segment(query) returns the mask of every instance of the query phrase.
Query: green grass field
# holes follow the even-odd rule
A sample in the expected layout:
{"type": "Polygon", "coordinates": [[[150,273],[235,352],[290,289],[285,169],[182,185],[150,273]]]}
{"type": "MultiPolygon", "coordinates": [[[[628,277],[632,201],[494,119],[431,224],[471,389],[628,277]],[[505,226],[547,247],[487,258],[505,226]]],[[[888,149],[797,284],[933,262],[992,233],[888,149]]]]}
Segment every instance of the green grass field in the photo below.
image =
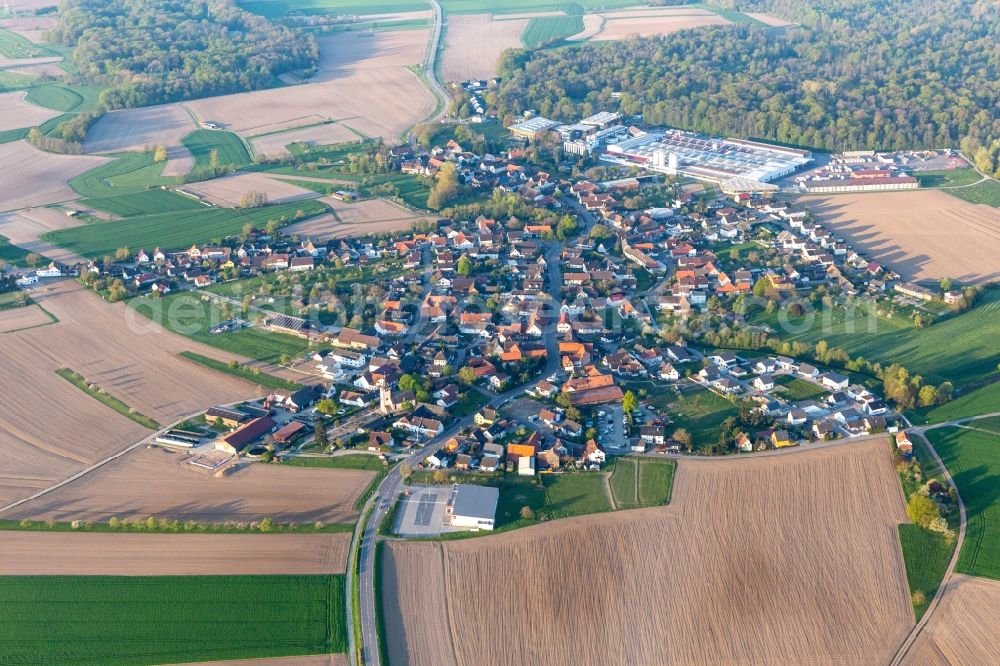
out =
{"type": "Polygon", "coordinates": [[[950,402],[935,407],[908,411],[907,416],[915,425],[939,423],[980,415],[1000,412],[1000,382],[995,382],[960,395],[950,402]]]}
{"type": "Polygon", "coordinates": [[[827,393],[825,390],[802,379],[789,375],[782,375],[775,377],[775,384],[785,387],[781,394],[789,400],[794,401],[808,400],[816,398],[827,393]]]}
{"type": "Polygon", "coordinates": [[[922,171],[914,173],[921,187],[933,188],[940,187],[951,187],[968,185],[976,182],[981,179],[981,175],[972,168],[963,168],[965,169],[944,170],[922,171]]]}
{"type": "Polygon", "coordinates": [[[151,189],[140,192],[96,199],[81,199],[80,203],[106,212],[119,217],[132,217],[170,212],[208,210],[208,206],[195,199],[177,193],[171,190],[157,189],[151,189]]]}
{"type": "Polygon", "coordinates": [[[684,428],[690,433],[694,447],[715,443],[718,439],[720,426],[726,418],[738,415],[738,409],[732,402],[704,388],[700,388],[686,392],[682,397],[675,399],[672,393],[666,392],[652,395],[646,400],[656,407],[667,410],[673,422],[668,426],[668,432],[672,434],[677,428],[684,428]]]}
{"type": "Polygon", "coordinates": [[[45,46],[36,44],[21,36],[8,30],[0,28],[0,55],[12,59],[22,59],[46,57],[59,55],[45,46]]]}
{"type": "Polygon", "coordinates": [[[636,6],[644,4],[638,0],[576,0],[572,2],[555,0],[505,0],[501,3],[497,0],[442,0],[442,4],[447,13],[491,13],[496,14],[559,10],[572,14],[581,14],[586,10],[612,9],[636,6]]]}
{"type": "Polygon", "coordinates": [[[898,528],[915,617],[919,622],[937,591],[953,552],[954,545],[943,535],[912,524],[900,524],[898,528]]]}
{"type": "Polygon", "coordinates": [[[630,458],[619,458],[614,461],[614,468],[610,478],[610,485],[617,507],[621,509],[633,508],[638,506],[638,492],[637,487],[638,461],[630,458]]]}
{"type": "MultiPolygon", "coordinates": [[[[76,176],[69,181],[70,187],[93,204],[95,200],[115,198],[130,195],[147,193],[152,188],[180,184],[180,178],[161,176],[166,162],[154,162],[152,154],[143,152],[125,152],[112,155],[114,160],[76,176]]],[[[161,212],[159,208],[151,208],[143,212],[150,213],[161,212]]]]}
{"type": "Polygon", "coordinates": [[[166,576],[162,577],[86,576],[0,576],[0,615],[6,619],[0,626],[0,662],[12,664],[124,665],[274,657],[305,654],[342,653],[347,649],[343,575],[312,576],[166,576]]]}
{"type": "Polygon", "coordinates": [[[277,389],[298,390],[302,385],[268,374],[260,372],[258,368],[250,368],[239,365],[232,367],[228,363],[189,351],[185,351],[178,354],[183,358],[218,371],[267,388],[277,389]]]}
{"type": "Polygon", "coordinates": [[[981,181],[982,177],[974,168],[964,169],[918,172],[916,176],[920,183],[921,187],[940,188],[946,193],[974,204],[983,204],[995,207],[1000,207],[1000,182],[994,179],[981,181]]]}
{"type": "Polygon", "coordinates": [[[361,454],[350,454],[340,456],[328,457],[305,457],[299,456],[283,459],[282,464],[302,467],[348,469],[379,472],[386,468],[380,456],[361,454]]]}
{"type": "Polygon", "coordinates": [[[217,151],[218,163],[220,167],[228,166],[238,168],[252,164],[253,160],[243,140],[235,134],[227,131],[199,129],[184,137],[182,143],[192,154],[195,160],[195,169],[206,169],[211,168],[211,154],[213,150],[217,151]]]}
{"type": "Polygon", "coordinates": [[[975,204],[982,204],[993,207],[1000,207],[1000,181],[990,179],[968,187],[941,190],[947,193],[968,202],[975,204]]]}
{"type": "MultiPolygon", "coordinates": [[[[814,344],[820,340],[826,340],[830,347],[843,349],[853,356],[859,356],[885,364],[900,363],[913,374],[918,374],[935,383],[950,379],[957,386],[980,378],[994,370],[1000,360],[1000,347],[995,342],[1000,334],[1000,287],[986,290],[977,306],[967,311],[921,329],[915,328],[909,319],[899,316],[889,319],[859,306],[852,317],[846,317],[842,310],[829,315],[817,314],[811,321],[808,317],[788,318],[792,329],[786,333],[772,321],[767,322],[778,331],[783,340],[798,341],[814,344]],[[962,349],[960,356],[954,353],[954,349],[962,349]]],[[[764,321],[761,317],[755,317],[755,323],[764,321]]]]}
{"type": "Polygon", "coordinates": [[[366,3],[359,0],[239,0],[238,5],[248,11],[272,19],[284,17],[288,12],[294,10],[306,16],[330,14],[355,14],[359,15],[419,11],[428,9],[427,3],[420,0],[372,0],[366,3]]]}
{"type": "MultiPolygon", "coordinates": [[[[956,569],[962,573],[1000,579],[1000,436],[967,428],[950,427],[927,431],[927,435],[951,473],[967,510],[967,532],[956,569]]],[[[974,420],[970,425],[975,427],[974,420]]]]}
{"type": "Polygon", "coordinates": [[[26,101],[39,106],[63,112],[83,112],[91,109],[98,104],[100,95],[104,88],[100,86],[82,85],[72,85],[57,83],[47,83],[34,86],[27,94],[26,101]]]}
{"type": "Polygon", "coordinates": [[[0,92],[4,92],[27,89],[33,86],[35,82],[35,78],[30,75],[7,71],[0,71],[0,92]]]}
{"type": "Polygon", "coordinates": [[[8,238],[0,235],[0,259],[10,265],[26,266],[26,259],[28,252],[17,246],[11,244],[8,238]]]}
{"type": "Polygon", "coordinates": [[[114,253],[117,248],[126,247],[134,249],[160,247],[165,250],[186,248],[194,244],[201,244],[239,234],[246,223],[258,228],[264,228],[270,220],[277,221],[282,225],[327,211],[326,205],[316,201],[301,201],[293,203],[248,210],[202,207],[196,210],[142,216],[128,219],[88,225],[51,232],[44,235],[45,240],[87,257],[98,258],[114,253]]]}
{"type": "Polygon", "coordinates": [[[614,468],[610,477],[610,485],[618,509],[658,506],[666,504],[670,500],[675,463],[671,460],[656,460],[641,458],[620,457],[614,461],[614,468]]]}
{"type": "Polygon", "coordinates": [[[582,17],[578,15],[570,16],[540,17],[531,19],[521,36],[521,42],[527,48],[534,48],[557,41],[578,33],[584,29],[582,17]]]}
{"type": "Polygon", "coordinates": [[[582,472],[543,476],[543,483],[545,490],[546,502],[543,511],[552,519],[610,511],[611,505],[604,487],[604,474],[582,472]]]}
{"type": "Polygon", "coordinates": [[[250,358],[275,363],[285,354],[294,357],[304,354],[308,347],[307,340],[289,335],[263,330],[257,327],[245,328],[237,331],[215,335],[208,333],[213,324],[225,320],[216,301],[202,301],[200,294],[189,292],[176,292],[163,297],[134,297],[128,304],[140,314],[151,319],[171,331],[208,345],[250,358]]]}

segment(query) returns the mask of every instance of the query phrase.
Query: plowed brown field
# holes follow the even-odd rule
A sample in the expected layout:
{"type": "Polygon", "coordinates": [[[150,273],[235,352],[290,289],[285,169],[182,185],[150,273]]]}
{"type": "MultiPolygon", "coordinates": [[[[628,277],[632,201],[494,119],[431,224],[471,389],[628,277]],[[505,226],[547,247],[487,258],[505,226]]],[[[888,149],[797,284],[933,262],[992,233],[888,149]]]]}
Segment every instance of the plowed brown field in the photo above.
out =
{"type": "Polygon", "coordinates": [[[0,211],[8,211],[30,206],[38,206],[80,198],[67,184],[69,179],[108,161],[102,157],[61,155],[47,153],[37,149],[26,141],[18,141],[0,145],[0,211]]]}
{"type": "Polygon", "coordinates": [[[1000,664],[1000,581],[961,575],[954,575],[940,604],[902,662],[906,666],[958,666],[986,664],[1000,664]]]}
{"type": "Polygon", "coordinates": [[[447,16],[440,70],[443,82],[466,81],[470,79],[484,79],[496,76],[497,59],[505,49],[521,47],[520,37],[528,23],[528,19],[498,20],[494,22],[492,14],[472,14],[466,15],[457,14],[447,16]]]}
{"type": "Polygon", "coordinates": [[[375,473],[358,470],[311,468],[247,463],[225,477],[213,477],[183,464],[188,454],[155,447],[137,449],[54,491],[0,515],[12,519],[106,522],[113,516],[132,520],[149,516],[216,523],[229,521],[250,522],[269,517],[280,523],[353,522],[358,516],[352,505],[375,473]]]}
{"type": "Polygon", "coordinates": [[[666,507],[584,517],[472,540],[449,542],[387,542],[382,584],[390,653],[393,664],[522,664],[526,663],[607,664],[885,664],[913,623],[896,528],[905,518],[900,487],[884,442],[874,441],[754,460],[681,461],[674,485],[674,500],[666,507]]]}

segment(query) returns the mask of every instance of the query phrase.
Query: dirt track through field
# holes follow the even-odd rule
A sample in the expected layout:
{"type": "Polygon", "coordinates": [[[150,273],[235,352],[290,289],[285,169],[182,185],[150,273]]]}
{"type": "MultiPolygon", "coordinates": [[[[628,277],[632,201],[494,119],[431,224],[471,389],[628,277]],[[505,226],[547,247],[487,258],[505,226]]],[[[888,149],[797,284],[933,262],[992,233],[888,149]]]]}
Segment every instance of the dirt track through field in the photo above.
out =
{"type": "Polygon", "coordinates": [[[898,192],[797,196],[796,201],[809,208],[823,225],[878,261],[890,266],[906,279],[935,280],[946,277],[963,282],[985,282],[1000,279],[1000,263],[996,260],[1000,249],[1000,210],[986,206],[967,203],[936,189],[898,192]]]}
{"type": "Polygon", "coordinates": [[[323,574],[344,572],[351,534],[169,534],[8,531],[0,535],[0,575],[210,575],[273,574],[323,574]]]}
{"type": "Polygon", "coordinates": [[[179,362],[175,354],[186,349],[227,361],[238,357],[183,339],[156,326],[121,303],[110,305],[71,280],[65,280],[32,289],[31,298],[59,319],[58,323],[0,336],[0,355],[5,361],[0,377],[0,439],[5,463],[0,467],[0,506],[35,493],[144,438],[151,432],[101,403],[54,372],[59,368],[71,368],[136,410],[165,424],[211,405],[253,397],[256,386],[194,364],[179,362]]]}
{"type": "Polygon", "coordinates": [[[951,580],[949,587],[926,627],[918,637],[902,662],[905,666],[960,666],[976,664],[1000,664],[1000,581],[955,574],[951,580]]]}
{"type": "Polygon", "coordinates": [[[901,491],[884,441],[874,441],[759,460],[681,461],[675,482],[673,504],[663,507],[576,518],[473,540],[435,543],[387,542],[383,582],[387,624],[391,662],[421,664],[477,663],[674,664],[762,663],[779,664],[885,664],[913,623],[896,528],[905,519],[901,491]],[[481,641],[484,626],[495,636],[517,636],[517,640],[481,641]],[[446,566],[434,564],[443,555],[446,566]]]}
{"type": "Polygon", "coordinates": [[[141,447],[61,488],[30,502],[25,503],[0,516],[11,519],[106,522],[112,517],[131,520],[153,516],[171,519],[204,521],[209,523],[250,522],[269,517],[279,523],[311,524],[318,521],[327,524],[356,521],[358,515],[353,504],[375,473],[366,471],[299,467],[245,463],[227,476],[213,477],[186,464],[188,454],[157,447],[141,447]]]}

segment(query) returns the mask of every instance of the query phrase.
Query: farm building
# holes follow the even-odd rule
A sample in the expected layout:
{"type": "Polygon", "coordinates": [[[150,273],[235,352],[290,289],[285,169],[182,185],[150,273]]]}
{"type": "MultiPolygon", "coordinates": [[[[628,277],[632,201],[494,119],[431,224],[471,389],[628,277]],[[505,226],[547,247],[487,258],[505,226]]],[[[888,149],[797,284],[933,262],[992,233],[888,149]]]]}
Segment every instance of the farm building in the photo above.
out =
{"type": "Polygon", "coordinates": [[[240,452],[253,442],[272,432],[276,425],[275,421],[269,416],[263,416],[250,421],[216,441],[215,448],[234,455],[240,452]]]}
{"type": "Polygon", "coordinates": [[[291,421],[273,434],[274,441],[281,444],[285,444],[292,441],[306,430],[305,424],[300,421],[291,421]]]}
{"type": "Polygon", "coordinates": [[[213,423],[217,421],[227,428],[235,428],[250,420],[250,416],[244,412],[236,409],[221,407],[211,407],[206,411],[205,416],[206,421],[213,423]]]}

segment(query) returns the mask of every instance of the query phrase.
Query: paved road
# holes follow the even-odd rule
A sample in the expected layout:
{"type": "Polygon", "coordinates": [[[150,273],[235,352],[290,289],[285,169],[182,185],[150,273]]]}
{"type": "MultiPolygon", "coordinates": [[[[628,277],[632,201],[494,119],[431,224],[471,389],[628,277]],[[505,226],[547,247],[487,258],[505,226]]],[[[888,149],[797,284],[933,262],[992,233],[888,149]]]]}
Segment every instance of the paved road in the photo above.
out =
{"type": "Polygon", "coordinates": [[[444,25],[444,12],[438,0],[428,0],[432,8],[433,16],[431,37],[424,66],[425,73],[433,93],[441,99],[442,103],[441,108],[429,120],[434,121],[446,115],[450,97],[437,76],[436,68],[438,54],[442,46],[441,41],[444,25]]]}

